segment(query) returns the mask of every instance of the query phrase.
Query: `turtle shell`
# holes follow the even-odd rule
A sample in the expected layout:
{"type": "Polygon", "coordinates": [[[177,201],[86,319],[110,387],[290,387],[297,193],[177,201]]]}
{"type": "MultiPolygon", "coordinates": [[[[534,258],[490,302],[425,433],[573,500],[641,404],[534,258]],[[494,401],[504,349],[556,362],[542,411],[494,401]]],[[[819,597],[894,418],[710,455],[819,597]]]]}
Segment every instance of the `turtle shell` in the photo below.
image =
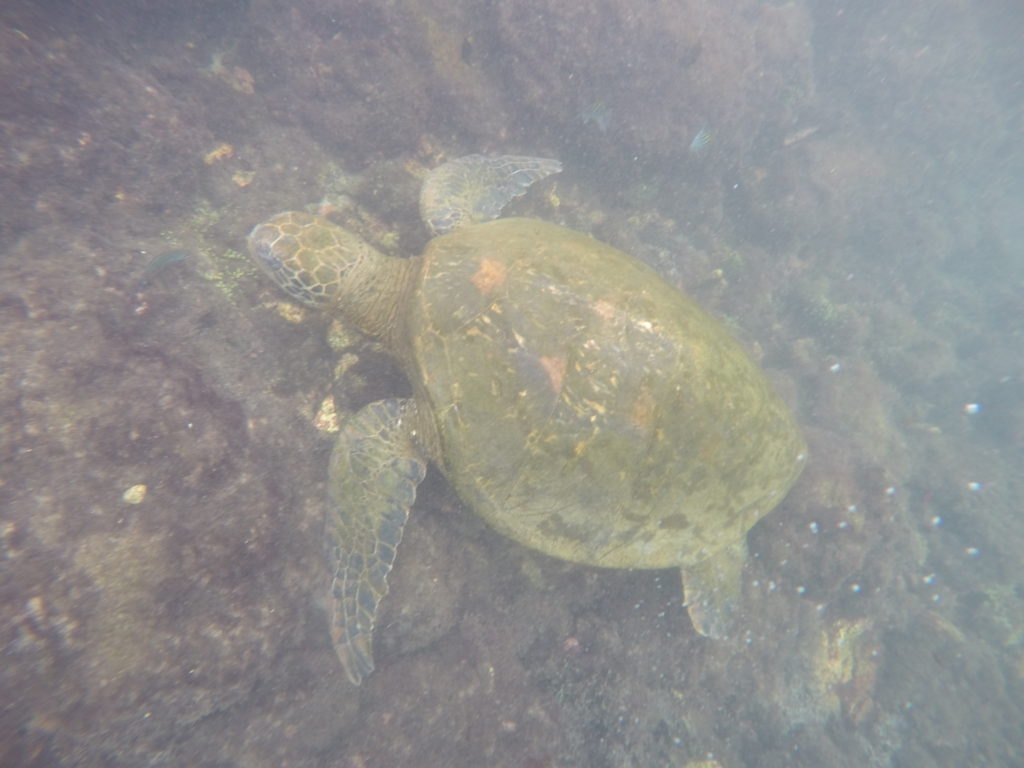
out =
{"type": "Polygon", "coordinates": [[[471,226],[431,240],[425,252],[418,290],[412,291],[406,321],[419,406],[435,420],[440,465],[462,499],[499,531],[529,547],[566,560],[607,567],[656,568],[693,565],[736,541],[783,498],[803,467],[805,444],[788,410],[740,344],[716,320],[640,262],[583,234],[538,220],[509,218],[471,226]]]}

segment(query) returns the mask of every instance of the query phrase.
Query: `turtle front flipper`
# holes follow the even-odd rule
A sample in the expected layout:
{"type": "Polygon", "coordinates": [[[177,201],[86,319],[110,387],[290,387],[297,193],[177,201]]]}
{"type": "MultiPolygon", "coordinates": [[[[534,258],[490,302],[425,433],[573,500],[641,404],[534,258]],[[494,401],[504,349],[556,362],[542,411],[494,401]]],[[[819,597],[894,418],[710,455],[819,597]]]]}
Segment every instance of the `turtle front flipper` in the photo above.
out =
{"type": "Polygon", "coordinates": [[[425,475],[427,460],[416,444],[416,406],[413,400],[388,399],[369,404],[356,413],[340,432],[331,457],[328,487],[328,507],[325,526],[326,560],[329,578],[328,607],[332,637],[336,651],[349,678],[357,685],[373,671],[372,634],[379,604],[388,591],[387,581],[418,485],[425,475]]]}
{"type": "Polygon", "coordinates": [[[727,546],[694,566],[682,567],[682,574],[685,604],[692,623],[699,634],[716,639],[726,638],[735,626],[735,616],[738,610],[742,591],[742,571],[747,552],[745,536],[735,543],[727,546]]]}
{"type": "Polygon", "coordinates": [[[506,204],[525,193],[532,184],[563,169],[561,163],[554,159],[509,155],[492,156],[468,155],[445,163],[429,172],[423,182],[420,199],[421,217],[434,235],[444,234],[465,225],[485,222],[497,218],[506,204]]]}

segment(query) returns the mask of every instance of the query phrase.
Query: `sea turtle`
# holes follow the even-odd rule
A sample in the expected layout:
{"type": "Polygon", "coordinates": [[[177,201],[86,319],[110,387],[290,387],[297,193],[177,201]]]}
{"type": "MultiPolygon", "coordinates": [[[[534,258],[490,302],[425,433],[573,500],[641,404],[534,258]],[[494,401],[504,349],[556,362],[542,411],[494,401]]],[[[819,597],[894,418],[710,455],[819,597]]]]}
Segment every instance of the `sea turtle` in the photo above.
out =
{"type": "Polygon", "coordinates": [[[686,604],[696,630],[711,637],[726,634],[739,597],[746,532],[782,499],[803,468],[805,444],[793,419],[760,370],[722,325],[642,263],[583,234],[541,220],[498,217],[504,205],[534,182],[562,169],[555,159],[472,155],[449,162],[428,173],[421,191],[421,216],[435,235],[421,256],[405,259],[384,256],[356,235],[303,211],[282,213],[255,227],[247,240],[251,254],[280,287],[302,303],[333,312],[386,343],[410,378],[412,398],[374,401],[350,417],[341,429],[330,461],[326,532],[327,596],[334,647],[350,679],[357,685],[374,669],[370,635],[415,493],[430,460],[438,466],[464,502],[494,528],[528,547],[567,561],[616,568],[682,568],[686,604]]]}

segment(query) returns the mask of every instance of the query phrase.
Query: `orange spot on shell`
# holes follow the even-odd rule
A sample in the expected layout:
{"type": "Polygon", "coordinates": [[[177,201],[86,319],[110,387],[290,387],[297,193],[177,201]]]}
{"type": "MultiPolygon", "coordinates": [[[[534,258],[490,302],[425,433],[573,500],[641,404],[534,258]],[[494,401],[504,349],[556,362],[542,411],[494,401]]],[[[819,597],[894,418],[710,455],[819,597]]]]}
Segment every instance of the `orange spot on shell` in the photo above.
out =
{"type": "Polygon", "coordinates": [[[561,391],[567,364],[567,359],[563,357],[542,356],[538,359],[547,373],[553,391],[557,393],[561,391]]]}
{"type": "Polygon", "coordinates": [[[631,422],[635,427],[643,429],[649,426],[652,420],[655,404],[650,391],[647,387],[644,387],[637,398],[634,402],[631,412],[631,422]]]}
{"type": "Polygon", "coordinates": [[[491,293],[505,283],[507,275],[507,268],[502,262],[486,258],[482,258],[477,270],[470,279],[479,292],[486,295],[491,293]]]}
{"type": "Polygon", "coordinates": [[[614,303],[608,299],[599,299],[593,304],[595,313],[604,320],[609,321],[613,319],[618,315],[620,311],[614,303]]]}

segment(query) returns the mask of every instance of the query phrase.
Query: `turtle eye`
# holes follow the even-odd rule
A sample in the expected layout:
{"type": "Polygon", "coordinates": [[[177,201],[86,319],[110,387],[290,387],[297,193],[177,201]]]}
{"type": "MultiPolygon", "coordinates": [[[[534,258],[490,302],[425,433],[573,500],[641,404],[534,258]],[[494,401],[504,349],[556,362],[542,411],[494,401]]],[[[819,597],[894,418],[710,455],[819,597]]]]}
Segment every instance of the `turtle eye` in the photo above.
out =
{"type": "Polygon", "coordinates": [[[274,253],[272,243],[261,240],[254,243],[254,250],[256,255],[259,260],[265,267],[273,272],[277,272],[283,269],[283,263],[274,253]]]}
{"type": "Polygon", "coordinates": [[[253,229],[248,238],[249,251],[259,263],[273,275],[280,271],[283,267],[283,261],[276,255],[275,250],[280,250],[279,243],[281,239],[281,234],[264,224],[260,224],[253,229]]]}

